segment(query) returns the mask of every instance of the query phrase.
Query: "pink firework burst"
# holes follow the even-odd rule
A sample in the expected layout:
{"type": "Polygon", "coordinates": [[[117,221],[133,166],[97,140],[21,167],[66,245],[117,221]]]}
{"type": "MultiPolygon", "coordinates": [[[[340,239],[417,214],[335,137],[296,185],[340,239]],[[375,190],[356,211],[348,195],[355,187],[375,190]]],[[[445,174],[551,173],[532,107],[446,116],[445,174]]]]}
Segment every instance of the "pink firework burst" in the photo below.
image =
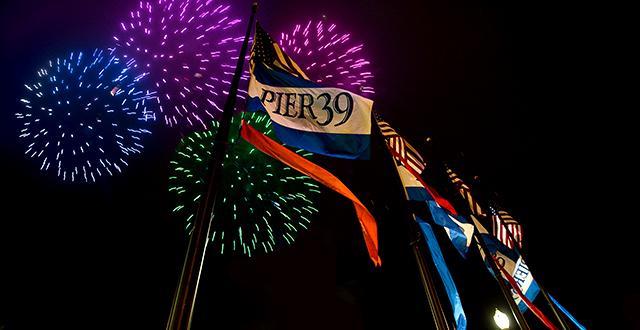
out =
{"type": "Polygon", "coordinates": [[[351,34],[339,31],[336,24],[329,23],[323,19],[321,20],[310,20],[304,24],[298,24],[294,26],[290,33],[281,33],[279,42],[284,51],[295,60],[310,79],[327,86],[337,86],[365,96],[376,93],[370,84],[374,76],[370,70],[371,62],[365,58],[363,51],[363,44],[352,40],[351,34]]]}
{"type": "MultiPolygon", "coordinates": [[[[195,126],[205,128],[210,126],[211,120],[219,117],[227,95],[242,40],[241,20],[230,16],[230,7],[215,0],[158,0],[154,1],[140,1],[136,9],[130,12],[127,21],[121,23],[117,34],[113,37],[119,50],[126,57],[132,57],[146,69],[158,95],[159,110],[168,126],[195,126]]],[[[240,92],[240,98],[247,92],[240,92]]]]}

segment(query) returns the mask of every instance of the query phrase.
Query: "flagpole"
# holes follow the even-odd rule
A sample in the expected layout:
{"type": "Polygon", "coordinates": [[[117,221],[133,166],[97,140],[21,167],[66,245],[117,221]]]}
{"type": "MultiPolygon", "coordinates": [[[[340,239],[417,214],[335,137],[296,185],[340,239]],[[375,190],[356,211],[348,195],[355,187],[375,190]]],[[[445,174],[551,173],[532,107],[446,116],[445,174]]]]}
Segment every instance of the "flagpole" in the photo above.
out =
{"type": "MultiPolygon", "coordinates": [[[[569,330],[568,326],[564,320],[558,312],[555,306],[550,299],[546,291],[540,283],[540,282],[536,281],[538,285],[540,292],[550,307],[553,313],[558,320],[562,329],[565,330],[569,330]]],[[[509,238],[513,245],[514,249],[519,255],[523,255],[518,247],[518,243],[515,239],[511,231],[508,226],[504,225],[502,219],[498,217],[500,224],[507,233],[509,238]]]]}
{"type": "Polygon", "coordinates": [[[500,271],[495,263],[495,261],[488,249],[484,241],[479,236],[477,227],[473,234],[474,239],[478,247],[483,253],[485,257],[484,259],[487,260],[492,270],[497,281],[501,291],[507,302],[514,318],[520,329],[524,330],[528,330],[530,329],[525,319],[523,313],[519,309],[515,302],[511,293],[502,279],[500,271]]]}
{"type": "MultiPolygon", "coordinates": [[[[423,240],[423,236],[418,233],[419,236],[410,243],[418,268],[425,293],[436,325],[436,329],[448,330],[449,326],[443,309],[430,273],[424,257],[418,243],[423,240]]],[[[412,216],[413,220],[416,221],[415,216],[412,216]]]]}
{"type": "MultiPolygon", "coordinates": [[[[415,231],[411,231],[411,236],[416,235],[417,239],[412,237],[410,243],[418,268],[422,285],[425,292],[434,322],[437,330],[448,330],[449,326],[437,293],[435,286],[424,257],[418,244],[422,236],[417,228],[415,231]]],[[[396,172],[400,179],[400,174],[396,165],[395,160],[392,155],[391,159],[396,172]]],[[[406,189],[402,188],[406,202],[408,199],[408,195],[406,189]]],[[[417,224],[414,214],[413,216],[412,214],[413,224],[417,224]]],[[[373,120],[379,128],[376,117],[373,120]]],[[[377,116],[375,112],[373,116],[377,116]]],[[[413,228],[412,224],[408,224],[413,228]]]]}
{"type": "MultiPolygon", "coordinates": [[[[569,328],[562,317],[560,315],[557,310],[557,307],[553,304],[548,295],[546,291],[538,281],[538,285],[540,292],[543,296],[545,300],[550,307],[554,315],[558,320],[563,330],[568,330],[569,328]]],[[[518,254],[522,256],[520,249],[518,248],[518,244],[513,235],[510,229],[504,224],[503,227],[506,231],[510,240],[513,243],[514,249],[518,254]]],[[[497,198],[497,193],[493,193],[497,198]]],[[[502,219],[500,219],[501,225],[502,225],[502,219]]],[[[485,195],[487,194],[485,190],[485,195]]]]}
{"type": "MultiPolygon", "coordinates": [[[[521,330],[528,330],[530,329],[525,319],[523,314],[515,303],[511,294],[505,283],[501,279],[501,274],[495,262],[484,241],[480,238],[476,227],[473,234],[474,239],[481,253],[485,254],[485,260],[489,259],[488,263],[495,276],[501,291],[507,302],[514,318],[521,330]]],[[[469,215],[473,217],[475,206],[469,205],[469,215]]],[[[448,168],[446,164],[442,163],[443,167],[446,169],[448,168]]],[[[451,183],[455,185],[455,181],[451,183]]],[[[470,204],[468,200],[466,204],[470,204]]],[[[467,199],[464,196],[463,199],[467,199]]],[[[472,204],[477,204],[477,202],[472,204]]]]}
{"type": "Polygon", "coordinates": [[[251,14],[242,46],[239,55],[235,72],[231,82],[229,94],[224,105],[222,117],[212,152],[212,156],[205,179],[207,190],[199,206],[192,233],[190,237],[183,267],[175,294],[169,318],[166,326],[166,330],[189,330],[191,326],[197,292],[205,257],[212,217],[213,210],[222,178],[222,163],[228,147],[228,139],[233,113],[235,107],[238,87],[244,64],[249,39],[253,25],[258,3],[254,2],[251,9],[251,14]]]}

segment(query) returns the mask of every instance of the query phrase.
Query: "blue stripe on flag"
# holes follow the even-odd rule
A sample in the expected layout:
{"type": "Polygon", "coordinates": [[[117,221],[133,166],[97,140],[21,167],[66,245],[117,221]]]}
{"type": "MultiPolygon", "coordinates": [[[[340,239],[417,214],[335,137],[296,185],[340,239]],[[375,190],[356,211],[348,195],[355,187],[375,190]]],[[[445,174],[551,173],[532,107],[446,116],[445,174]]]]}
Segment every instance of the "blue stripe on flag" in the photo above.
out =
{"type": "MultiPolygon", "coordinates": [[[[532,302],[534,301],[540,291],[540,289],[537,283],[534,279],[531,283],[527,289],[524,293],[528,300],[532,302]]],[[[518,307],[521,312],[525,313],[528,309],[527,305],[522,300],[518,303],[518,307]]],[[[524,290],[520,289],[524,291],[526,290],[524,290]]]]}
{"type": "Polygon", "coordinates": [[[335,134],[312,132],[302,131],[288,128],[271,121],[276,135],[282,142],[286,141],[286,145],[311,151],[315,153],[341,158],[350,159],[370,159],[370,135],[346,134],[335,134]]]}
{"type": "Polygon", "coordinates": [[[315,82],[294,76],[290,74],[267,68],[264,64],[256,61],[253,74],[257,81],[263,84],[275,87],[295,87],[302,88],[325,87],[315,82]]]}
{"type": "Polygon", "coordinates": [[[408,199],[414,201],[424,201],[433,200],[431,196],[428,193],[425,188],[421,187],[405,187],[408,195],[408,199]]]}
{"type": "Polygon", "coordinates": [[[456,329],[461,330],[466,330],[467,323],[465,314],[461,302],[455,283],[449,271],[436,238],[430,225],[418,217],[415,217],[425,237],[426,243],[428,247],[435,265],[441,278],[448,296],[453,312],[456,323],[456,329]]]}
{"type": "Polygon", "coordinates": [[[267,111],[261,102],[259,97],[249,97],[251,98],[247,99],[246,108],[248,111],[253,112],[261,111],[265,112],[267,111]]]}
{"type": "MultiPolygon", "coordinates": [[[[461,255],[465,256],[468,249],[467,244],[467,238],[462,228],[454,222],[449,218],[451,216],[446,210],[442,208],[434,201],[427,201],[432,217],[435,223],[441,226],[445,227],[449,229],[448,234],[453,244],[461,255]]],[[[455,218],[462,223],[468,222],[460,217],[455,218]]]]}
{"type": "Polygon", "coordinates": [[[479,235],[483,238],[483,239],[489,250],[492,254],[497,251],[511,259],[515,262],[519,259],[519,255],[516,251],[509,248],[493,236],[489,234],[483,233],[479,235]]]}

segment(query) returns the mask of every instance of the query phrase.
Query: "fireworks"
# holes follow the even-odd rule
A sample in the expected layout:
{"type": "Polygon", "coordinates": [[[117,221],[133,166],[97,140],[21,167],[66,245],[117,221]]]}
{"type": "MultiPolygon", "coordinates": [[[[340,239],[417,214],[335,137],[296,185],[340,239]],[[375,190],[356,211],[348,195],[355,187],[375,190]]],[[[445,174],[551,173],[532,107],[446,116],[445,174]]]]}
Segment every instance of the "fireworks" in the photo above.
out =
{"type": "MultiPolygon", "coordinates": [[[[118,31],[114,38],[116,44],[127,58],[133,58],[150,72],[150,77],[159,96],[161,113],[167,126],[184,125],[206,128],[210,125],[212,119],[219,118],[227,95],[240,48],[243,38],[239,19],[235,19],[230,16],[230,6],[221,4],[214,0],[190,0],[184,1],[159,0],[152,2],[140,1],[136,10],[131,11],[126,21],[121,23],[118,31]]],[[[239,91],[239,97],[244,97],[247,92],[239,91]]]]}
{"type": "MultiPolygon", "coordinates": [[[[307,229],[314,214],[318,211],[314,206],[313,200],[319,193],[319,186],[312,180],[278,161],[264,154],[238,136],[240,119],[244,118],[257,129],[272,137],[271,123],[266,115],[254,113],[244,113],[233,117],[230,139],[230,146],[223,164],[223,180],[214,210],[209,246],[221,253],[243,254],[251,256],[257,252],[267,253],[284,244],[291,244],[299,231],[307,229]]],[[[213,142],[218,126],[215,121],[211,131],[192,133],[182,139],[170,164],[169,190],[175,198],[176,202],[173,212],[186,221],[186,230],[191,233],[198,206],[204,192],[204,178],[211,155],[213,142]]],[[[311,154],[298,149],[298,153],[308,158],[311,154]]]]}
{"type": "Polygon", "coordinates": [[[15,115],[23,124],[19,137],[27,141],[26,155],[39,161],[41,171],[53,171],[64,181],[74,181],[95,182],[98,177],[119,173],[127,165],[126,158],[132,155],[142,153],[144,136],[151,133],[147,128],[155,118],[149,108],[157,103],[154,93],[140,89],[139,85],[147,73],[141,73],[133,60],[126,61],[114,55],[114,50],[95,50],[89,53],[72,52],[68,56],[51,60],[37,72],[37,77],[34,82],[25,84],[26,96],[20,100],[25,110],[15,115]]]}
{"type": "Polygon", "coordinates": [[[363,44],[354,42],[350,34],[340,32],[335,24],[329,24],[324,19],[317,21],[310,20],[305,24],[295,25],[291,33],[281,33],[279,43],[285,52],[293,58],[310,79],[327,86],[337,86],[365,96],[375,93],[373,87],[370,86],[373,75],[370,68],[371,63],[362,56],[363,44]]]}

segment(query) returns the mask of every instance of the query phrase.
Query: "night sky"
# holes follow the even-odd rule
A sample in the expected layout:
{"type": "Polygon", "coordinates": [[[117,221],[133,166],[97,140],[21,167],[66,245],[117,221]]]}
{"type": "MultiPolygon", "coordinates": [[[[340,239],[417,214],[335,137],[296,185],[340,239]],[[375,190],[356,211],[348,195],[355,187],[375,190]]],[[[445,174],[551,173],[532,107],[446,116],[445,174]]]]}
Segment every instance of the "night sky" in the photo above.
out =
{"type": "MultiPolygon", "coordinates": [[[[589,329],[638,328],[639,289],[632,271],[634,219],[625,209],[631,198],[620,190],[630,163],[622,162],[629,123],[617,123],[616,106],[605,96],[610,87],[604,76],[613,64],[605,64],[603,14],[593,16],[584,8],[550,1],[522,4],[505,1],[434,0],[412,1],[269,1],[261,2],[257,17],[266,31],[284,31],[295,23],[326,16],[363,41],[375,75],[374,109],[421,152],[431,166],[423,176],[462,210],[464,205],[439,172],[442,162],[454,168],[479,196],[496,200],[524,226],[524,255],[537,280],[589,329]]],[[[187,243],[181,220],[171,216],[168,189],[168,164],[180,135],[159,123],[145,143],[144,154],[131,160],[124,173],[95,184],[68,184],[38,170],[40,165],[24,156],[25,146],[18,138],[20,123],[13,114],[19,111],[22,86],[45,61],[73,50],[110,46],[114,29],[136,2],[123,0],[103,1],[60,0],[1,3],[2,69],[0,146],[3,192],[0,203],[0,330],[52,328],[73,329],[161,329],[165,326],[187,243]]],[[[370,205],[378,221],[383,269],[374,269],[368,258],[350,202],[325,189],[319,203],[320,214],[293,245],[256,258],[210,256],[205,265],[193,329],[380,329],[431,328],[431,319],[408,244],[410,230],[399,187],[378,135],[373,137],[372,161],[347,161],[318,157],[317,162],[333,172],[370,205]]],[[[493,306],[506,307],[474,248],[466,260],[461,259],[440,233],[441,245],[458,286],[471,329],[491,329],[493,306]]],[[[243,32],[249,15],[250,1],[233,1],[233,11],[243,18],[243,32]]],[[[535,330],[542,325],[529,314],[528,322],[535,330]]]]}

